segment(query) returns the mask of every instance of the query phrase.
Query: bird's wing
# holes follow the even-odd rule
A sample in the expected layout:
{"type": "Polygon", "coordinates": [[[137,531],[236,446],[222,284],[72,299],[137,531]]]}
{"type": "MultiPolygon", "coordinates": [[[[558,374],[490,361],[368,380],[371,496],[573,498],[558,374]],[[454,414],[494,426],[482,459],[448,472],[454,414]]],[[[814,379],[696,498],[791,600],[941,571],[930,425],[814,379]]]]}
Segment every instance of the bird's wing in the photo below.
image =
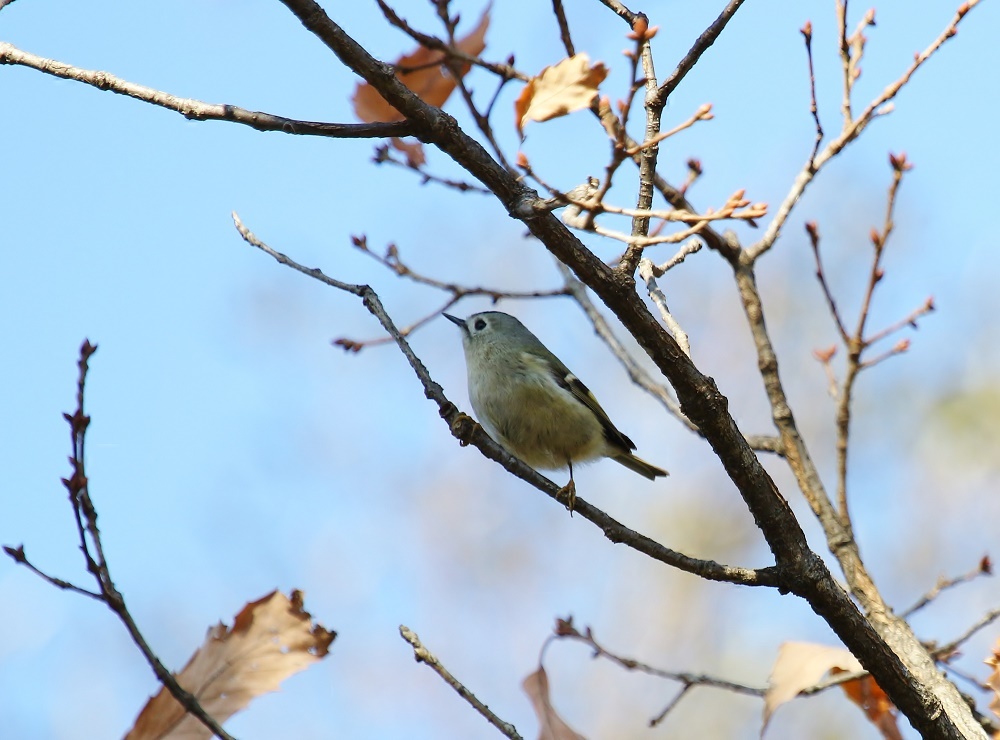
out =
{"type": "Polygon", "coordinates": [[[573,374],[564,366],[558,367],[552,366],[552,374],[557,384],[567,390],[578,400],[590,409],[597,417],[603,428],[605,437],[609,443],[622,448],[626,452],[636,449],[636,445],[625,435],[616,428],[591,391],[573,374]]]}

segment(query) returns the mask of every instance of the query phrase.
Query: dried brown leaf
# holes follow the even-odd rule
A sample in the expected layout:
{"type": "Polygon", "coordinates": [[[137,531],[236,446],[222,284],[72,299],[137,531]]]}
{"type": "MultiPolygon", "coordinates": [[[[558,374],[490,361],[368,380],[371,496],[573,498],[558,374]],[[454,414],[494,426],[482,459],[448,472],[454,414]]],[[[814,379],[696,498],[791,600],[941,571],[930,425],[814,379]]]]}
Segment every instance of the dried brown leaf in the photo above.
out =
{"type": "Polygon", "coordinates": [[[799,692],[816,684],[834,668],[844,671],[854,672],[863,670],[861,665],[851,653],[843,648],[810,643],[788,642],[781,645],[778,655],[773,667],[767,691],[764,698],[765,702],[762,727],[762,734],[775,710],[781,705],[793,699],[799,692]]]}
{"type": "Polygon", "coordinates": [[[987,659],[983,661],[994,669],[988,678],[986,684],[994,693],[988,709],[1000,717],[1000,639],[997,643],[993,650],[993,654],[987,659]]]}
{"type": "MultiPolygon", "coordinates": [[[[789,642],[782,645],[774,665],[766,695],[762,728],[762,736],[774,711],[782,704],[792,699],[802,691],[819,683],[827,674],[854,673],[864,670],[859,662],[847,649],[811,643],[789,642]]],[[[846,682],[841,685],[848,698],[863,709],[871,722],[876,726],[887,740],[902,740],[896,721],[897,711],[884,692],[869,675],[846,682]]]]}
{"type": "MultiPolygon", "coordinates": [[[[442,63],[446,56],[444,52],[420,46],[413,52],[402,56],[394,63],[397,78],[424,102],[437,107],[442,107],[457,86],[457,80],[442,63]]],[[[364,122],[392,122],[404,120],[404,116],[391,105],[366,81],[357,84],[352,100],[357,117],[364,122]]],[[[477,58],[485,48],[485,37],[490,21],[490,7],[488,4],[476,27],[468,34],[455,42],[455,47],[466,54],[477,58]]],[[[470,70],[470,64],[460,63],[457,68],[462,77],[470,70]]]]}
{"type": "Polygon", "coordinates": [[[546,121],[587,107],[598,97],[598,86],[607,76],[608,70],[601,61],[591,66],[588,54],[580,53],[542,70],[540,74],[529,81],[515,102],[516,124],[518,132],[523,139],[523,127],[529,121],[546,121]]]}
{"type": "MultiPolygon", "coordinates": [[[[877,684],[871,676],[861,678],[845,682],[842,687],[847,696],[864,711],[869,719],[879,730],[885,740],[903,740],[897,725],[897,710],[883,690],[877,684]]],[[[834,675],[842,671],[836,667],[830,671],[834,675]]]]}
{"type": "Polygon", "coordinates": [[[547,674],[543,666],[539,666],[538,670],[525,678],[522,684],[523,689],[530,699],[539,722],[539,740],[586,740],[583,736],[577,733],[569,727],[555,711],[551,703],[547,674]]]}
{"type": "MultiPolygon", "coordinates": [[[[312,622],[310,613],[303,611],[302,593],[294,590],[289,598],[275,591],[257,601],[249,603],[237,614],[231,629],[220,623],[209,629],[205,642],[193,655],[177,678],[179,685],[194,695],[204,709],[220,723],[247,706],[254,697],[277,689],[283,680],[326,656],[336,634],[312,622]]],[[[189,715],[166,689],[162,688],[143,708],[126,740],[180,739],[199,740],[210,738],[212,734],[200,721],[189,715]]]]}

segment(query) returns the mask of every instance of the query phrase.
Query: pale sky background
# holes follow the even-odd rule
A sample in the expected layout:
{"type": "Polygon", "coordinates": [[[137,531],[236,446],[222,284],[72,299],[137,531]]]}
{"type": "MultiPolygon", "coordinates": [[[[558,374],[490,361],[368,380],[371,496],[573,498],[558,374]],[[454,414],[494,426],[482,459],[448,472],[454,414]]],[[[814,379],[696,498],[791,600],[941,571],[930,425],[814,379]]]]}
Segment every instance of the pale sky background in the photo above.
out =
{"type": "MultiPolygon", "coordinates": [[[[489,197],[425,186],[411,173],[370,163],[376,142],[296,137],[204,122],[23,68],[0,67],[0,347],[0,544],[21,545],[40,568],[89,588],[61,478],[68,474],[69,435],[61,414],[74,408],[77,349],[85,337],[98,344],[88,385],[88,470],[113,575],[144,634],[168,667],[181,668],[208,628],[273,589],[301,588],[314,618],[339,633],[329,658],[254,703],[226,726],[237,738],[488,738],[500,736],[423,665],[396,633],[406,623],[459,679],[528,738],[538,729],[521,685],[556,617],[572,615],[610,649],[666,669],[696,671],[762,686],[783,640],[837,640],[804,604],[772,592],[702,582],[606,542],[596,529],[452,439],[397,350],[388,345],[349,355],[329,345],[334,337],[376,337],[379,328],[357,299],[292,272],[242,243],[229,218],[233,210],[270,245],[341,280],[371,283],[400,325],[431,311],[445,296],[404,283],[350,246],[350,234],[365,234],[374,250],[394,242],[412,268],[446,279],[513,289],[558,287],[559,277],[545,251],[489,197]]],[[[831,275],[846,315],[853,318],[867,266],[869,228],[882,223],[890,151],[905,151],[916,166],[903,185],[872,326],[900,319],[933,293],[939,312],[922,321],[910,353],[861,376],[852,452],[851,493],[863,555],[891,604],[904,609],[943,575],[968,571],[995,542],[998,415],[996,192],[1000,9],[985,1],[897,99],[895,113],[878,121],[809,189],[759,276],[791,401],[832,489],[832,406],[812,350],[836,339],[814,275],[802,221],[818,220],[831,275]]],[[[184,96],[309,120],[350,122],[354,78],[280,3],[262,0],[138,3],[20,0],[0,12],[0,39],[28,51],[184,96]]],[[[679,182],[692,155],[706,168],[691,197],[703,208],[744,187],[752,200],[779,204],[813,144],[800,26],[812,19],[821,115],[829,134],[839,129],[840,84],[832,3],[750,0],[670,100],[665,127],[711,101],[716,118],[664,143],[661,171],[679,182]]],[[[767,566],[771,559],[740,498],[708,450],[630,383],[571,302],[557,300],[503,302],[589,384],[644,458],[671,470],[671,478],[652,485],[605,461],[577,473],[580,496],[670,547],[740,565],[767,566]]],[[[122,626],[104,606],[47,585],[23,568],[2,560],[0,577],[0,737],[64,740],[121,737],[157,683],[122,626]]],[[[760,701],[697,689],[655,731],[646,728],[677,687],[591,660],[585,647],[559,642],[546,652],[555,705],[576,730],[593,738],[756,738],[760,701]]],[[[768,432],[771,424],[728,267],[705,251],[660,281],[703,369],[716,378],[745,432],[768,432]]],[[[859,110],[946,26],[957,3],[894,0],[878,5],[856,98],[859,110]]],[[[602,171],[609,150],[600,127],[584,113],[528,128],[524,151],[545,179],[567,189],[602,171]]],[[[534,73],[563,56],[548,3],[496,1],[485,56],[534,73]]],[[[832,692],[781,708],[767,737],[877,737],[860,711],[832,692]]],[[[612,67],[602,89],[615,100],[625,93],[625,25],[594,0],[566,2],[577,48],[612,67]]],[[[649,2],[658,74],[664,77],[724,4],[649,2]]],[[[986,579],[944,596],[913,621],[921,637],[949,641],[1000,601],[1000,587],[986,579]]],[[[413,336],[413,346],[451,399],[469,411],[459,333],[440,319],[413,336]]],[[[414,44],[384,23],[374,3],[326,3],[329,14],[375,54],[390,61],[414,44]]],[[[765,459],[819,552],[827,548],[779,461],[765,459]]],[[[511,159],[517,150],[511,83],[500,97],[493,123],[511,159]]],[[[978,675],[1000,628],[994,625],[966,646],[962,669],[978,675]]],[[[418,28],[439,32],[429,3],[396,5],[418,28]]],[[[477,70],[468,79],[481,102],[493,94],[494,80],[477,70]]],[[[627,165],[612,196],[623,206],[635,200],[627,165]]],[[[430,152],[431,172],[461,176],[446,157],[430,152]]],[[[467,25],[479,17],[480,3],[455,2],[467,25]]],[[[463,316],[490,305],[472,298],[452,311],[463,316]]],[[[609,258],[618,246],[588,237],[587,244],[609,258]]],[[[446,108],[468,124],[457,97],[446,108]]]]}

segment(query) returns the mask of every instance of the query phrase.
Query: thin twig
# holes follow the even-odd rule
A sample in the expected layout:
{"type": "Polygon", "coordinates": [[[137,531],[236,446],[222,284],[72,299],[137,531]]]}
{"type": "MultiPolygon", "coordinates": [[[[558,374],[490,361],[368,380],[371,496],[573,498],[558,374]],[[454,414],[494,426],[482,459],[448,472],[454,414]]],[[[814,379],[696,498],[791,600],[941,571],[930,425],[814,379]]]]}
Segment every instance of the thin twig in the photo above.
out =
{"type": "Polygon", "coordinates": [[[377,0],[380,9],[388,22],[401,30],[426,48],[443,52],[445,56],[469,65],[479,66],[505,79],[519,79],[526,82],[530,80],[530,76],[515,69],[509,64],[492,63],[475,56],[468,54],[438,38],[421,32],[410,26],[406,20],[402,18],[383,0],[377,0]]]}
{"type": "Polygon", "coordinates": [[[649,728],[656,728],[666,717],[668,713],[674,709],[684,697],[691,688],[697,684],[690,683],[683,683],[679,691],[674,697],[664,708],[660,713],[649,721],[649,728]]]}
{"type": "Polygon", "coordinates": [[[554,13],[560,30],[560,36],[568,57],[575,56],[575,48],[571,36],[562,0],[552,0],[554,13]]]}
{"type": "Polygon", "coordinates": [[[763,236],[746,250],[750,259],[755,260],[772,247],[794,207],[821,168],[856,138],[873,119],[892,110],[887,105],[909,81],[914,73],[949,39],[956,35],[958,25],[968,12],[980,0],[969,0],[961,5],[952,19],[938,37],[922,52],[916,55],[914,60],[901,76],[891,83],[856,117],[851,121],[837,137],[829,142],[817,156],[809,158],[803,168],[796,177],[788,193],[776,211],[763,236]]]}
{"type": "Polygon", "coordinates": [[[415,660],[426,664],[433,670],[469,704],[504,735],[512,740],[523,740],[517,732],[514,725],[501,719],[481,701],[443,666],[437,657],[430,652],[421,642],[416,634],[405,625],[400,625],[399,630],[401,636],[412,646],[415,660]]]}
{"type": "Polygon", "coordinates": [[[60,588],[66,588],[104,602],[120,619],[161,683],[187,712],[197,718],[217,737],[223,740],[234,740],[201,705],[195,696],[180,686],[175,677],[162,663],[152,650],[139,630],[125,603],[124,597],[114,584],[104,553],[100,532],[97,523],[98,515],[89,494],[89,483],[85,467],[85,439],[91,418],[84,413],[84,395],[89,359],[98,349],[86,339],[80,348],[79,371],[77,386],[77,407],[74,414],[63,414],[70,427],[72,441],[71,476],[61,481],[68,492],[76,523],[80,547],[88,570],[95,577],[100,593],[93,593],[47,576],[28,562],[21,548],[4,547],[5,551],[17,562],[28,567],[48,582],[60,588]]]}
{"type": "Polygon", "coordinates": [[[99,593],[93,592],[83,588],[64,580],[47,574],[38,568],[28,560],[25,554],[23,544],[17,547],[5,546],[3,548],[6,554],[10,557],[17,563],[23,565],[38,576],[50,584],[60,589],[72,591],[99,601],[103,601],[103,596],[99,593]]]}
{"type": "Polygon", "coordinates": [[[633,671],[686,684],[711,687],[748,695],[763,697],[767,688],[747,685],[707,675],[684,672],[667,671],[637,660],[620,656],[608,650],[596,641],[592,630],[587,626],[582,633],[574,626],[572,617],[565,619],[557,619],[554,633],[556,637],[581,642],[593,650],[593,657],[599,657],[610,661],[629,671],[633,671]]]}
{"type": "Polygon", "coordinates": [[[559,297],[568,295],[566,288],[547,289],[532,291],[515,291],[479,286],[472,286],[439,280],[418,272],[402,261],[398,248],[393,244],[389,245],[384,255],[380,255],[369,248],[366,236],[351,237],[351,244],[391,271],[416,283],[448,292],[457,298],[472,296],[488,296],[494,303],[504,299],[521,299],[559,297]]]}
{"type": "Polygon", "coordinates": [[[911,166],[904,155],[890,155],[893,175],[888,193],[885,217],[882,232],[872,230],[871,238],[873,250],[867,285],[863,297],[854,332],[849,336],[839,327],[845,340],[846,364],[844,379],[838,394],[836,413],[837,497],[838,513],[847,531],[852,532],[852,523],[848,503],[847,489],[848,451],[853,393],[858,374],[864,369],[907,350],[909,346],[908,340],[902,341],[881,356],[862,362],[862,355],[867,345],[864,338],[872,301],[876,287],[883,278],[882,260],[886,244],[894,226],[893,216],[899,187],[904,174],[911,166]]]}
{"type": "Polygon", "coordinates": [[[290,134],[339,138],[368,138],[401,137],[414,134],[415,128],[408,122],[343,124],[303,121],[257,111],[252,111],[228,104],[214,104],[188,98],[183,98],[158,90],[123,80],[106,72],[83,69],[25,52],[6,42],[0,42],[0,65],[7,64],[25,66],[59,78],[72,80],[129,97],[179,113],[189,120],[201,121],[216,120],[242,124],[260,131],[272,131],[290,134]]]}
{"type": "Polygon", "coordinates": [[[948,643],[934,649],[931,654],[939,658],[953,654],[959,647],[974,636],[974,635],[1000,618],[1000,608],[995,608],[988,612],[958,637],[948,643]]]}
{"type": "MultiPolygon", "coordinates": [[[[632,23],[633,33],[637,44],[636,59],[641,60],[645,93],[645,125],[643,141],[654,142],[660,132],[662,107],[653,104],[657,87],[657,82],[650,41],[657,29],[649,27],[645,16],[640,14],[632,23]]],[[[650,218],[646,216],[632,216],[631,239],[626,240],[627,247],[616,269],[619,274],[631,276],[635,273],[644,248],[663,236],[649,237],[650,218]]],[[[639,178],[635,209],[642,211],[651,209],[654,191],[653,181],[656,171],[659,149],[656,143],[649,146],[642,146],[638,152],[639,160],[639,178]]],[[[623,111],[622,130],[626,128],[626,117],[623,111]]],[[[698,232],[688,229],[692,234],[698,232]]]]}
{"type": "Polygon", "coordinates": [[[728,23],[745,0],[731,0],[719,16],[699,37],[683,58],[679,62],[674,70],[664,81],[657,91],[650,105],[661,108],[665,105],[670,95],[695,65],[705,51],[712,46],[728,23]]]}
{"type": "Polygon", "coordinates": [[[412,161],[408,158],[404,161],[393,156],[388,144],[380,144],[375,150],[373,161],[377,164],[389,164],[410,170],[420,175],[422,185],[429,183],[435,183],[462,192],[474,192],[484,194],[490,194],[489,190],[481,186],[463,181],[450,179],[428,172],[423,166],[412,161]]]}
{"type": "Polygon", "coordinates": [[[690,357],[691,353],[688,335],[673,316],[668,307],[665,296],[656,281],[654,264],[647,258],[641,258],[639,264],[638,269],[640,277],[645,281],[648,293],[650,297],[659,310],[664,323],[684,353],[690,357]]]}
{"type": "Polygon", "coordinates": [[[967,583],[985,575],[992,575],[992,563],[989,556],[983,556],[975,568],[964,574],[948,578],[940,577],[933,587],[925,594],[918,599],[914,604],[900,613],[901,618],[907,619],[915,613],[925,607],[937,598],[945,591],[957,586],[967,583]]]}
{"type": "Polygon", "coordinates": [[[613,11],[627,23],[632,26],[637,14],[634,13],[617,0],[600,0],[604,5],[613,11]]]}
{"type": "Polygon", "coordinates": [[[845,345],[849,344],[850,339],[846,327],[838,309],[834,296],[827,280],[820,253],[820,238],[818,226],[815,222],[806,222],[805,228],[809,237],[816,265],[816,277],[819,282],[838,332],[845,345]]]}
{"type": "Polygon", "coordinates": [[[813,117],[816,128],[816,138],[809,162],[814,163],[817,154],[821,145],[824,134],[820,120],[818,110],[818,106],[816,94],[816,85],[812,49],[811,43],[812,39],[812,23],[807,21],[801,30],[801,32],[804,38],[807,55],[810,87],[810,111],[813,117]]]}
{"type": "Polygon", "coordinates": [[[653,265],[653,276],[660,277],[667,272],[685,261],[687,257],[701,250],[703,242],[700,238],[693,238],[681,246],[672,258],[659,265],[653,265]]]}
{"type": "Polygon", "coordinates": [[[912,311],[909,315],[874,334],[867,336],[864,341],[866,348],[871,346],[878,342],[907,327],[916,329],[918,319],[934,311],[935,307],[933,297],[928,297],[923,305],[912,311]]]}

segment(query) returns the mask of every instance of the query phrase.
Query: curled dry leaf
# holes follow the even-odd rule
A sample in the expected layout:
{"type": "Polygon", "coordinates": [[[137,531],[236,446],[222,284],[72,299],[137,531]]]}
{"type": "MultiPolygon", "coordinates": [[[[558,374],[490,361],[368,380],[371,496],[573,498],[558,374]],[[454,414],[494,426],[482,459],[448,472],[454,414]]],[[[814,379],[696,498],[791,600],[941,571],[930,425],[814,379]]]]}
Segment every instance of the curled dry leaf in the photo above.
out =
{"type": "MultiPolygon", "coordinates": [[[[249,603],[237,614],[231,629],[220,623],[210,629],[204,643],[193,655],[177,678],[178,683],[195,697],[206,711],[220,723],[247,706],[255,696],[277,690],[283,680],[326,656],[336,634],[313,622],[309,613],[303,610],[302,593],[294,590],[289,598],[275,591],[257,601],[249,603]]],[[[189,715],[164,687],[145,704],[126,740],[158,740],[162,739],[207,740],[212,734],[200,721],[189,715]]]]}
{"type": "Polygon", "coordinates": [[[1000,716],[1000,639],[993,650],[993,654],[988,658],[984,662],[994,669],[984,684],[993,691],[993,696],[989,705],[989,709],[998,716],[1000,716]]]}
{"type": "MultiPolygon", "coordinates": [[[[762,736],[774,711],[781,705],[791,700],[802,691],[815,685],[829,674],[861,672],[863,668],[853,654],[843,648],[810,643],[789,642],[782,645],[774,665],[766,694],[762,727],[762,736]]],[[[886,695],[870,676],[847,681],[842,686],[847,696],[864,710],[869,718],[887,740],[902,740],[895,720],[897,711],[886,695]]]]}
{"type": "Polygon", "coordinates": [[[523,689],[530,699],[539,722],[539,740],[586,740],[583,736],[575,732],[566,723],[555,711],[551,703],[547,674],[543,666],[539,666],[538,670],[525,678],[522,684],[523,689]]]}
{"type": "MultiPolygon", "coordinates": [[[[394,62],[397,78],[424,102],[437,107],[442,107],[457,86],[457,80],[442,63],[446,57],[444,52],[420,46],[413,52],[402,56],[394,62]]],[[[360,120],[367,122],[392,122],[404,120],[404,116],[391,105],[367,81],[357,84],[352,100],[356,114],[360,120]]],[[[476,27],[468,34],[455,42],[455,47],[469,56],[478,57],[485,48],[485,36],[490,20],[490,5],[484,11],[476,27]]],[[[458,63],[457,69],[463,77],[469,70],[470,64],[458,63]]]]}
{"type": "Polygon", "coordinates": [[[598,97],[598,86],[607,76],[608,70],[601,61],[591,66],[588,54],[580,53],[542,70],[540,74],[530,80],[515,102],[516,124],[518,132],[523,139],[523,127],[529,121],[546,121],[587,107],[598,97]]]}

